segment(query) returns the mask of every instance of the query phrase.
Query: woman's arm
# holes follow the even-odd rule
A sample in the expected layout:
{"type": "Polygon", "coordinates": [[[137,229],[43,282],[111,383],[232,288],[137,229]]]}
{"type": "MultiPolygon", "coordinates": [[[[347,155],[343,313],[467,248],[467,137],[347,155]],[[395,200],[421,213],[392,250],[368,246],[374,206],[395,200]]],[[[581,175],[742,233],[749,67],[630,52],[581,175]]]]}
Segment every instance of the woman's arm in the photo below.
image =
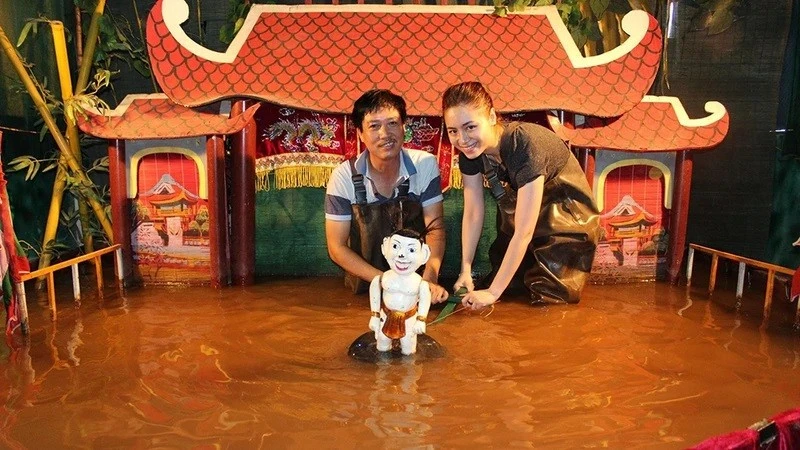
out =
{"type": "Polygon", "coordinates": [[[527,250],[528,245],[532,239],[541,207],[544,184],[544,176],[539,176],[533,181],[520,188],[517,194],[517,201],[515,209],[514,233],[511,239],[498,272],[488,290],[498,298],[509,284],[517,270],[527,250]]]}
{"type": "Polygon", "coordinates": [[[483,228],[484,216],[483,175],[479,174],[474,175],[466,175],[462,176],[464,187],[463,191],[464,203],[462,222],[462,252],[461,273],[454,287],[456,289],[463,286],[468,288],[468,290],[472,290],[472,280],[471,276],[472,270],[472,266],[478,242],[483,228]],[[470,286],[466,285],[467,281],[467,276],[470,286]]]}
{"type": "Polygon", "coordinates": [[[544,184],[544,177],[540,176],[533,181],[524,185],[517,193],[517,202],[515,210],[515,230],[494,280],[488,289],[469,293],[462,299],[462,304],[471,309],[480,309],[494,303],[507,288],[518,268],[527,250],[528,245],[532,239],[541,207],[544,184]]]}

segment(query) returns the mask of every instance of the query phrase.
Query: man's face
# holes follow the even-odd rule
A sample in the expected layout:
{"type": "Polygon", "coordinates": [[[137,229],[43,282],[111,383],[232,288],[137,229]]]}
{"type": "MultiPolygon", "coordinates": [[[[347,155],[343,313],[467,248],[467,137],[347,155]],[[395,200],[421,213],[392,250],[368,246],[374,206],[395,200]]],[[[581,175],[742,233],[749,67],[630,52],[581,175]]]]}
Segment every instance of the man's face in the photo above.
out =
{"type": "Polygon", "coordinates": [[[365,115],[362,124],[362,129],[358,131],[358,135],[372,156],[381,160],[390,160],[398,157],[404,142],[404,125],[401,119],[400,113],[394,108],[389,107],[380,109],[379,110],[365,115]]]}
{"type": "Polygon", "coordinates": [[[429,248],[418,239],[395,234],[385,238],[382,247],[382,251],[385,258],[389,264],[390,269],[402,275],[413,273],[421,266],[426,263],[430,254],[429,248]]]}

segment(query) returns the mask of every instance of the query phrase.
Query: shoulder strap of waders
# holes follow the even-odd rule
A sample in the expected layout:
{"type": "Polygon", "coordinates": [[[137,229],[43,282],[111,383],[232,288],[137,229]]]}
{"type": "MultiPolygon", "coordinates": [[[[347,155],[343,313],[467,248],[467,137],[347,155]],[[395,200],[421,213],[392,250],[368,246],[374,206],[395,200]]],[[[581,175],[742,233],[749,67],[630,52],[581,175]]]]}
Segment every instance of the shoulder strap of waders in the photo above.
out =
{"type": "Polygon", "coordinates": [[[351,171],[351,179],[354,186],[355,194],[355,204],[363,205],[367,203],[367,195],[364,180],[364,176],[357,172],[355,165],[356,156],[352,156],[349,160],[351,171]]]}
{"type": "Polygon", "coordinates": [[[496,171],[489,161],[488,157],[485,153],[480,156],[483,164],[483,173],[490,188],[491,194],[496,201],[498,201],[503,198],[506,194],[505,190],[501,184],[496,171]]]}
{"type": "Polygon", "coordinates": [[[410,180],[407,178],[405,178],[398,187],[398,197],[402,199],[408,196],[410,189],[410,180]]]}

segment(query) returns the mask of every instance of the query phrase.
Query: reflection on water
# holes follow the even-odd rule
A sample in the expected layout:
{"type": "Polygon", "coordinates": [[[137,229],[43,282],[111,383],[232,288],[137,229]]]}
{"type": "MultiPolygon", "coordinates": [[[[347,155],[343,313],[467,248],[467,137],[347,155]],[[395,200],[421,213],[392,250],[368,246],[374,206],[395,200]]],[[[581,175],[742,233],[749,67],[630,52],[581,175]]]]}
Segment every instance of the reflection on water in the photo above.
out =
{"type": "Polygon", "coordinates": [[[367,330],[369,316],[366,298],[351,296],[336,279],[270,281],[247,289],[152,289],[115,294],[110,288],[103,299],[85,298],[79,309],[66,297],[60,299],[58,323],[49,322],[46,309],[31,304],[32,334],[27,342],[17,336],[0,345],[3,365],[0,381],[0,448],[129,448],[222,446],[239,448],[370,447],[397,448],[439,447],[632,448],[683,448],[710,436],[741,428],[800,404],[796,380],[800,366],[800,345],[795,334],[760,326],[758,317],[710,302],[705,292],[659,284],[588,286],[580,306],[533,307],[512,298],[504,300],[488,318],[462,312],[429,327],[429,333],[448,350],[444,358],[423,361],[408,357],[374,364],[351,360],[345,352],[352,341],[367,330]]]}

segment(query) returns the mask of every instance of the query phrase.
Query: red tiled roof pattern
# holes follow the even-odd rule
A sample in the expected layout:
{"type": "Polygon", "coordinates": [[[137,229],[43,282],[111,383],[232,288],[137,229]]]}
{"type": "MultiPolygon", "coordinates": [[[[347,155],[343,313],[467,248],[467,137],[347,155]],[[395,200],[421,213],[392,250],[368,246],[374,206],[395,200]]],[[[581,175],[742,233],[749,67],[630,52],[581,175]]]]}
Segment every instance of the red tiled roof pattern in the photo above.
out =
{"type": "Polygon", "coordinates": [[[502,18],[489,14],[440,13],[315,12],[267,13],[261,14],[232,64],[209,61],[184,48],[170,33],[162,15],[162,0],[151,11],[147,25],[147,40],[153,73],[164,92],[178,104],[197,106],[228,97],[248,96],[287,106],[324,112],[349,113],[354,102],[365,90],[386,87],[407,99],[409,115],[441,115],[441,94],[450,85],[467,80],[480,80],[491,90],[497,111],[511,111],[559,109],[600,117],[618,116],[639,102],[654,80],[660,59],[662,38],[656,19],[649,15],[648,32],[630,52],[607,64],[575,69],[546,15],[512,15],[502,18]]]}
{"type": "Polygon", "coordinates": [[[126,106],[124,102],[114,111],[122,115],[90,115],[87,119],[79,118],[78,124],[81,130],[91,135],[108,139],[147,139],[178,138],[211,135],[226,135],[240,131],[254,115],[259,105],[253,106],[240,115],[230,118],[217,114],[197,111],[174,103],[166,97],[148,96],[150,97],[135,98],[126,106]]]}
{"type": "Polygon", "coordinates": [[[729,117],[727,110],[719,120],[704,126],[688,126],[681,124],[672,104],[668,102],[654,102],[646,101],[639,104],[629,112],[619,117],[608,119],[588,117],[586,123],[574,129],[560,123],[553,116],[549,118],[554,131],[564,140],[574,147],[645,152],[660,151],[699,150],[711,148],[719,144],[727,134],[729,127],[729,117]]]}

